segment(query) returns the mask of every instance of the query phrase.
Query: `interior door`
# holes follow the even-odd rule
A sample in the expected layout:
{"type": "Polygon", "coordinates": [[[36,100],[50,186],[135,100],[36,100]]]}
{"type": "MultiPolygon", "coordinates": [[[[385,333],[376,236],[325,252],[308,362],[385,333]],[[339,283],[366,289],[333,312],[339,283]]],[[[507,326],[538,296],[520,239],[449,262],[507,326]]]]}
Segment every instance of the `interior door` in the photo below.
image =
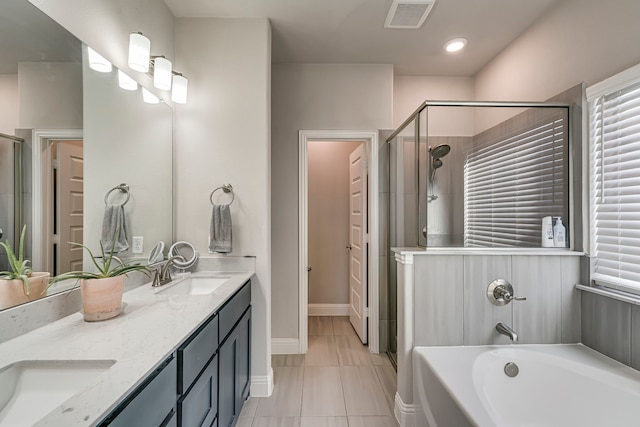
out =
{"type": "Polygon", "coordinates": [[[349,227],[350,231],[349,246],[349,274],[350,300],[349,315],[350,321],[363,344],[367,344],[368,336],[367,307],[368,303],[367,268],[367,177],[365,144],[363,143],[349,155],[350,167],[349,177],[350,193],[349,227]]]}
{"type": "Polygon", "coordinates": [[[82,141],[57,141],[56,158],[57,162],[56,187],[56,233],[57,237],[56,254],[56,274],[71,271],[82,270],[82,247],[72,246],[68,242],[83,243],[83,154],[82,141]]]}

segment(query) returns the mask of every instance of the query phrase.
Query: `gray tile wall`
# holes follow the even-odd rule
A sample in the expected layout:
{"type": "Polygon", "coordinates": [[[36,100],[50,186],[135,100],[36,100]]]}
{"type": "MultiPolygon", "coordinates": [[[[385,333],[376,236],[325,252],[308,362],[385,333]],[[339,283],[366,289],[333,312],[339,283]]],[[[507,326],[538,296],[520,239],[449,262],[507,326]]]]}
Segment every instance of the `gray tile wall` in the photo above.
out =
{"type": "Polygon", "coordinates": [[[469,345],[508,344],[510,339],[497,333],[495,329],[496,322],[505,322],[517,332],[521,343],[574,343],[580,341],[580,296],[573,286],[579,282],[580,256],[460,255],[435,255],[414,256],[415,280],[415,345],[469,345]],[[512,283],[516,296],[525,296],[527,301],[515,301],[504,306],[496,306],[490,303],[486,296],[487,285],[496,278],[505,279],[512,283]]]}

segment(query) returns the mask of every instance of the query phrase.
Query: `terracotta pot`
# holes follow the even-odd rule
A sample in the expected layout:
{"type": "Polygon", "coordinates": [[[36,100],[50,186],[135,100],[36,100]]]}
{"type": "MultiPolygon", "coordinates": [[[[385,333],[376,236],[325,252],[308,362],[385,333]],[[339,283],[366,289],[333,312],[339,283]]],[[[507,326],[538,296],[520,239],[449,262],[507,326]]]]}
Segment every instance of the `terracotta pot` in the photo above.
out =
{"type": "Polygon", "coordinates": [[[8,308],[41,298],[46,295],[46,291],[50,274],[47,272],[33,272],[29,278],[30,290],[29,295],[25,294],[23,281],[19,279],[8,280],[0,279],[0,309],[8,308]]]}
{"type": "Polygon", "coordinates": [[[124,288],[124,276],[117,276],[115,277],[96,279],[84,279],[80,282],[82,299],[84,320],[89,322],[106,320],[118,316],[122,310],[122,299],[124,288]]]}

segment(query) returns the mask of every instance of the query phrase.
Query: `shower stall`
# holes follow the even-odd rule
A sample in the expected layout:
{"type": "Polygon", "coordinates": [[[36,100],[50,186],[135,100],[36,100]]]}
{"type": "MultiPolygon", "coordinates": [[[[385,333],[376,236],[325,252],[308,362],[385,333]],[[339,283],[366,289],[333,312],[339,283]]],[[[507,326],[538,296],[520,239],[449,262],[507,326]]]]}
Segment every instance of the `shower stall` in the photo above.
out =
{"type": "Polygon", "coordinates": [[[397,349],[397,305],[396,262],[392,247],[438,248],[477,247],[541,247],[541,219],[546,216],[560,217],[565,224],[571,224],[569,196],[571,181],[571,148],[570,104],[562,102],[528,103],[508,102],[465,102],[425,101],[386,139],[387,175],[388,203],[381,208],[386,210],[386,293],[388,330],[385,335],[389,355],[394,363],[397,349]]]}
{"type": "MultiPolygon", "coordinates": [[[[0,241],[9,241],[14,248],[18,240],[23,219],[21,198],[22,192],[22,148],[24,143],[24,139],[11,135],[0,133],[0,241]]],[[[0,251],[0,271],[5,271],[8,267],[6,252],[0,251]]]]}

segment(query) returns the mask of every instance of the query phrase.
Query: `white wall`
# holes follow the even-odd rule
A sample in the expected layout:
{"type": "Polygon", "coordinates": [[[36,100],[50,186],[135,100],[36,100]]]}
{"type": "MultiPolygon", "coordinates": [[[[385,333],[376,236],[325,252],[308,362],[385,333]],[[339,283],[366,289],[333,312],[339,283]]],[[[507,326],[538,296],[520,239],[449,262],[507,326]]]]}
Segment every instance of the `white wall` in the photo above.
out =
{"type": "Polygon", "coordinates": [[[83,102],[82,63],[25,62],[20,62],[18,66],[19,110],[19,128],[28,129],[52,129],[56,128],[79,129],[83,128],[83,102]]]}
{"type": "Polygon", "coordinates": [[[11,135],[15,135],[15,129],[18,128],[19,101],[18,90],[18,78],[17,74],[13,74],[9,75],[5,74],[0,74],[0,133],[11,135]]]}
{"type": "Polygon", "coordinates": [[[273,338],[298,338],[298,131],[317,129],[343,130],[347,129],[360,130],[388,129],[392,127],[393,67],[388,65],[336,64],[274,64],[272,86],[273,95],[272,168],[272,237],[272,262],[273,338]]]}
{"type": "Polygon", "coordinates": [[[350,198],[349,183],[349,156],[362,142],[351,142],[313,141],[308,144],[308,231],[309,265],[313,267],[309,275],[309,291],[308,298],[310,304],[349,304],[349,251],[345,248],[349,242],[349,202],[350,198]]]}
{"type": "MultiPolygon", "coordinates": [[[[233,225],[233,256],[255,256],[257,278],[252,287],[253,320],[252,327],[252,376],[265,377],[271,373],[270,346],[271,329],[270,212],[270,115],[271,29],[267,19],[236,19],[186,18],[175,20],[176,67],[188,76],[190,88],[188,104],[176,106],[175,188],[176,192],[176,238],[194,243],[202,255],[207,255],[211,206],[209,198],[211,190],[227,182],[233,185],[235,196],[231,209],[233,225]]],[[[256,391],[252,380],[252,394],[256,391]]]]}
{"type": "MultiPolygon", "coordinates": [[[[640,2],[633,0],[602,1],[598,0],[562,0],[556,7],[526,31],[476,75],[475,99],[483,100],[543,101],[582,82],[591,85],[640,62],[640,26],[637,21],[640,14],[640,2]]],[[[484,118],[490,122],[478,126],[485,128],[500,121],[502,117],[498,111],[491,116],[484,118]]]]}
{"type": "MultiPolygon", "coordinates": [[[[174,18],[169,9],[163,1],[151,0],[55,0],[28,0],[86,44],[94,49],[120,69],[127,70],[128,42],[130,32],[141,32],[151,39],[151,55],[163,55],[172,60],[174,59],[174,18]]],[[[131,70],[130,76],[163,98],[162,92],[155,89],[149,76],[131,70]]]]}

